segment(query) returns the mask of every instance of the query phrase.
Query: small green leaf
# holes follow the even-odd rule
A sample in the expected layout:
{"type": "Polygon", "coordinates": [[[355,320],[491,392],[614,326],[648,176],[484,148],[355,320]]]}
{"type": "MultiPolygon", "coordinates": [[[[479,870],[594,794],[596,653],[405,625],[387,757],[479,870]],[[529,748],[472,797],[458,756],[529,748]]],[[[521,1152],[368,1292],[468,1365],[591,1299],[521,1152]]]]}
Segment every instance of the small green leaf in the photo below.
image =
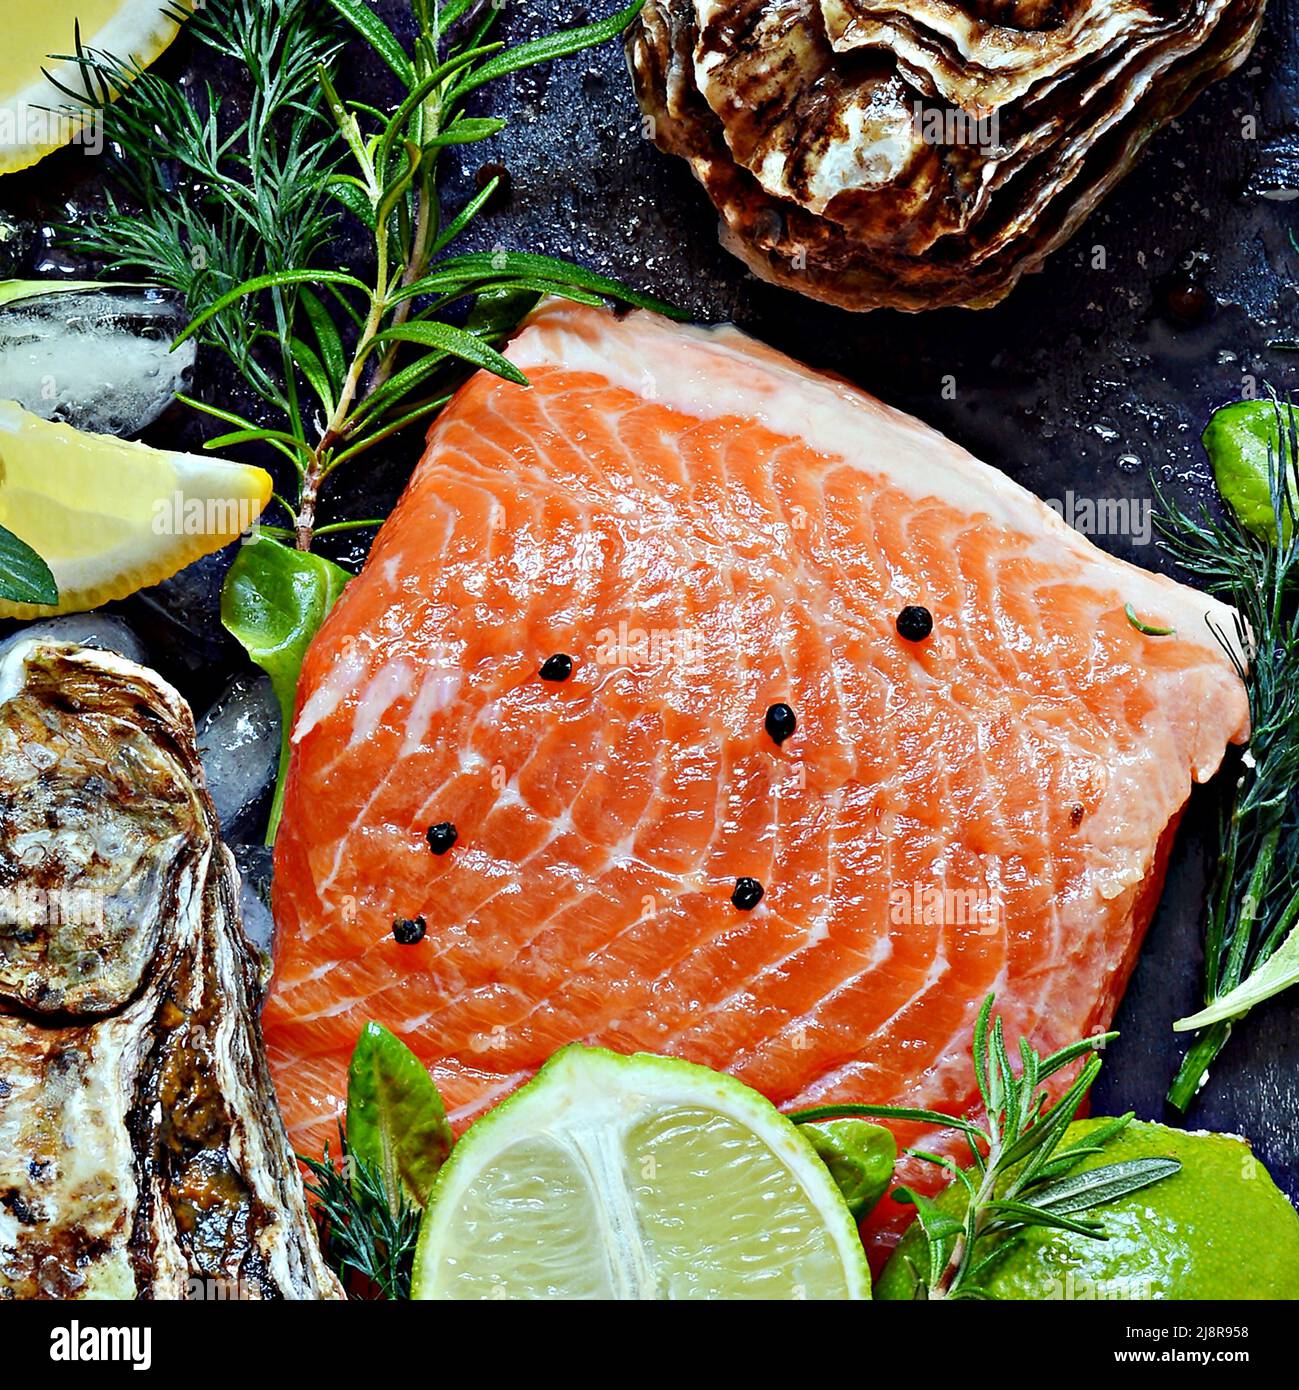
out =
{"type": "Polygon", "coordinates": [[[789,1112],[789,1118],[799,1124],[839,1118],[897,1119],[946,1128],[954,1128],[971,1137],[981,1139],[986,1143],[988,1136],[971,1121],[942,1112],[903,1106],[886,1106],[846,1103],[812,1107],[789,1112]]]}
{"type": "Polygon", "coordinates": [[[394,1215],[399,1208],[401,1193],[419,1207],[426,1205],[434,1180],[452,1148],[453,1138],[438,1088],[419,1059],[393,1033],[376,1023],[369,1021],[359,1036],[349,1069],[346,1128],[349,1152],[381,1174],[394,1215]]]}
{"type": "Polygon", "coordinates": [[[408,86],[414,85],[415,77],[414,67],[409,57],[396,37],[363,0],[328,0],[337,12],[361,34],[392,71],[408,86]]]}
{"type": "Polygon", "coordinates": [[[425,149],[435,149],[447,146],[474,143],[490,138],[505,128],[508,123],[500,118],[463,118],[454,122],[451,127],[428,142],[425,149]]]}
{"type": "Polygon", "coordinates": [[[58,603],[58,590],[53,574],[44,560],[27,544],[7,529],[0,527],[0,599],[14,603],[52,605],[58,603]]]}
{"type": "Polygon", "coordinates": [[[456,240],[487,204],[496,192],[501,182],[501,175],[495,175],[461,208],[442,230],[435,240],[430,253],[435,256],[456,240]]]}
{"type": "Polygon", "coordinates": [[[376,341],[404,341],[434,348],[484,369],[516,384],[527,386],[528,382],[522,372],[498,352],[473,334],[448,324],[427,321],[407,323],[384,331],[376,335],[376,341]]]}
{"type": "Polygon", "coordinates": [[[842,1119],[828,1122],[806,1124],[801,1130],[827,1166],[855,1219],[862,1220],[880,1200],[891,1181],[897,1154],[896,1143],[890,1131],[881,1126],[857,1119],[842,1119]]]}
{"type": "Polygon", "coordinates": [[[609,277],[561,259],[535,253],[499,250],[491,252],[468,253],[438,262],[435,274],[481,272],[485,275],[499,275],[505,272],[539,278],[586,290],[606,298],[676,318],[686,317],[685,312],[661,299],[634,290],[609,277]]]}
{"type": "Polygon", "coordinates": [[[222,623],[247,651],[251,660],[268,674],[281,710],[281,747],[279,776],[266,841],[272,844],[278,824],[289,757],[291,728],[301,664],[311,641],[351,575],[321,556],[293,549],[261,534],[243,543],[226,577],[221,600],[222,623]]]}
{"type": "Polygon", "coordinates": [[[1299,982],[1299,927],[1294,927],[1279,947],[1241,983],[1197,1013],[1173,1023],[1174,1030],[1180,1032],[1199,1029],[1241,1016],[1258,1004],[1281,993],[1299,982]]]}
{"type": "Polygon", "coordinates": [[[503,336],[513,331],[537,303],[538,294],[530,289],[512,285],[507,288],[500,288],[479,294],[466,319],[466,328],[485,337],[503,336]]]}
{"type": "Polygon", "coordinates": [[[299,292],[299,302],[310,323],[320,350],[320,358],[326,370],[332,391],[336,392],[343,381],[346,371],[346,351],[334,320],[321,299],[309,287],[303,287],[299,292]]]}
{"type": "Polygon", "coordinates": [[[486,83],[513,72],[576,53],[620,35],[640,12],[645,0],[635,0],[627,8],[607,19],[519,44],[497,55],[473,70],[455,91],[453,99],[458,100],[486,83]]]}
{"type": "Polygon", "coordinates": [[[919,1223],[927,1244],[929,1270],[926,1284],[931,1289],[939,1285],[956,1240],[966,1232],[964,1224],[943,1211],[935,1202],[907,1187],[897,1187],[892,1194],[894,1201],[915,1206],[919,1223]]]}
{"type": "Polygon", "coordinates": [[[1152,1157],[1122,1161],[1090,1169],[1074,1176],[1062,1178],[1046,1186],[1036,1188],[1032,1194],[1032,1204],[1058,1215],[1075,1214],[1114,1201],[1176,1174],[1182,1167],[1176,1159],[1152,1157]]]}
{"type": "MultiPolygon", "coordinates": [[[[1093,1220],[1080,1220],[1031,1204],[1009,1200],[994,1199],[985,1203],[984,1210],[1008,1219],[1007,1224],[1013,1228],[1038,1227],[1063,1230],[1097,1239],[1105,1239],[1104,1233],[1093,1220]]],[[[984,1229],[990,1234],[997,1226],[989,1226],[984,1229]]]]}
{"type": "Polygon", "coordinates": [[[212,318],[246,297],[271,288],[294,285],[340,284],[369,293],[369,288],[360,280],[342,271],[310,270],[285,270],[262,275],[244,282],[225,294],[191,322],[172,344],[173,350],[193,335],[212,318]]]}
{"type": "Polygon", "coordinates": [[[290,356],[327,412],[332,411],[334,404],[332,387],[326,370],[320,358],[310,346],[295,337],[289,340],[290,356]]]}
{"type": "Polygon", "coordinates": [[[340,177],[330,181],[327,187],[328,194],[341,204],[368,228],[373,232],[377,225],[373,200],[367,190],[355,179],[348,177],[340,177]]]}
{"type": "Polygon", "coordinates": [[[1276,541],[1277,527],[1271,480],[1282,458],[1293,458],[1293,452],[1281,438],[1282,429],[1288,434],[1299,427],[1299,416],[1292,405],[1283,406],[1270,398],[1238,402],[1220,409],[1213,414],[1202,436],[1219,491],[1244,528],[1256,536],[1276,541]]]}
{"type": "Polygon", "coordinates": [[[1125,604],[1125,614],[1130,625],[1137,631],[1147,636],[1156,637],[1162,637],[1176,635],[1176,628],[1148,624],[1140,618],[1132,604],[1125,604]]]}

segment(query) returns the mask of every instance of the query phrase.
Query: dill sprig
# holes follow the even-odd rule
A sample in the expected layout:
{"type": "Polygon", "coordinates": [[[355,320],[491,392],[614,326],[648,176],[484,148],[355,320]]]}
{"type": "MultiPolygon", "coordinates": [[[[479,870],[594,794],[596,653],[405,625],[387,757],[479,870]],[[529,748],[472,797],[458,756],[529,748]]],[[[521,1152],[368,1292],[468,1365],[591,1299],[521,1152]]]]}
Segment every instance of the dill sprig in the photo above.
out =
{"type": "MultiPolygon", "coordinates": [[[[99,258],[108,270],[137,272],[181,295],[191,315],[206,315],[201,342],[225,354],[263,405],[292,422],[301,443],[306,443],[286,328],[297,319],[304,287],[289,283],[267,297],[260,314],[230,309],[211,312],[224,295],[251,278],[307,267],[323,256],[341,213],[329,186],[341,154],[318,75],[333,65],[341,37],[309,0],[214,0],[194,13],[187,32],[235,71],[247,72],[245,114],[236,116],[213,82],[191,89],[112,54],[83,47],[78,28],[76,56],[85,91],[67,95],[98,106],[110,151],[106,208],[67,233],[80,253],[99,258]]],[[[252,421],[240,420],[241,429],[257,431],[252,421]]],[[[230,412],[212,411],[231,423],[230,412]]]]}
{"type": "Polygon", "coordinates": [[[965,1210],[956,1212],[906,1187],[895,1188],[893,1198],[915,1206],[924,1249],[924,1267],[915,1270],[918,1295],[933,1299],[985,1298],[978,1281],[1010,1249],[1009,1237],[1030,1227],[1050,1227],[1101,1240],[1107,1239],[1102,1223],[1086,1213],[1177,1173],[1181,1165],[1174,1159],[1152,1158],[1127,1160],[1074,1172],[1085,1157],[1097,1154],[1133,1120],[1132,1112],[1107,1121],[1078,1141],[1062,1145],[1066,1131],[1102,1066],[1098,1052],[1118,1034],[1098,1034],[1043,1057],[1023,1038],[1019,1043],[1019,1072],[1011,1065],[1001,1018],[992,1016],[994,998],[990,994],[983,1003],[973,1032],[973,1062],[983,1107],[964,1116],[902,1106],[830,1105],[791,1113],[797,1123],[849,1117],[911,1121],[958,1131],[967,1145],[971,1165],[965,1169],[950,1157],[911,1147],[906,1152],[945,1171],[964,1188],[965,1210]],[[1053,1103],[1044,1082],[1085,1057],[1077,1075],[1053,1103]]]}
{"type": "Polygon", "coordinates": [[[321,1160],[298,1156],[316,1181],[304,1185],[315,1201],[314,1212],[324,1257],[339,1276],[351,1298],[408,1299],[410,1294],[413,1261],[422,1212],[399,1191],[390,1195],[379,1171],[349,1150],[342,1125],[339,1129],[340,1163],[334,1163],[327,1143],[321,1160]]]}
{"type": "Polygon", "coordinates": [[[1219,847],[1206,911],[1204,1010],[1174,1025],[1180,1031],[1200,1030],[1170,1088],[1168,1100],[1180,1110],[1187,1109],[1238,1019],[1255,1004],[1299,980],[1299,969],[1288,962],[1299,939],[1299,626],[1299,483],[1299,416],[1275,400],[1275,435],[1267,450],[1267,478],[1272,514],[1270,527],[1247,527],[1229,503],[1220,519],[1203,506],[1192,516],[1161,494],[1158,518],[1162,547],[1205,589],[1234,606],[1238,614],[1235,633],[1213,630],[1246,684],[1252,730],[1247,754],[1239,761],[1221,813],[1219,847]],[[1248,669],[1238,653],[1249,653],[1248,669]]]}

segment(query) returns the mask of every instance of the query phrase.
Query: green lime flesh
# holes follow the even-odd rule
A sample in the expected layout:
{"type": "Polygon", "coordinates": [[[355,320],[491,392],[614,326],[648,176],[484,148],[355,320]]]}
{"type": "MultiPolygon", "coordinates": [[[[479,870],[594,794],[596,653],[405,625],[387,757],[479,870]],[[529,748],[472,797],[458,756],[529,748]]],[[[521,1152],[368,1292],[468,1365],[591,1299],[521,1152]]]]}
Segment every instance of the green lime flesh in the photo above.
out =
{"type": "Polygon", "coordinates": [[[758,1094],[732,1078],[682,1061],[575,1046],[558,1053],[532,1081],[471,1126],[440,1173],[423,1220],[414,1269],[413,1297],[421,1299],[869,1299],[871,1281],[856,1226],[828,1170],[799,1129],[758,1094]]]}

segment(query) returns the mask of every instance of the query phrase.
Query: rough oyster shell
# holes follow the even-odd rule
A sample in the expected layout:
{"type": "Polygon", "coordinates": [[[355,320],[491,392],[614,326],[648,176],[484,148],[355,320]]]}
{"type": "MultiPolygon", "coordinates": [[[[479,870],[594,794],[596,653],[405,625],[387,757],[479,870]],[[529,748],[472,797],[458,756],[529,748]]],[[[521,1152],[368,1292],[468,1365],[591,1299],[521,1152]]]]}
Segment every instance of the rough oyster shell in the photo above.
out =
{"type": "Polygon", "coordinates": [[[1119,5],[1087,0],[928,0],[903,6],[896,0],[649,0],[626,40],[634,85],[659,147],[685,157],[723,215],[723,241],[761,277],[848,308],[986,306],[997,302],[1065,240],[1130,167],[1148,137],[1248,54],[1261,22],[1265,0],[1131,0],[1119,5]]]}
{"type": "Polygon", "coordinates": [[[238,879],[204,787],[189,707],[155,675],[113,654],[35,641],[15,647],[0,665],[0,1298],[340,1298],[339,1284],[323,1263],[263,1056],[257,1013],[261,988],[254,956],[241,931],[237,909],[238,879]]]}

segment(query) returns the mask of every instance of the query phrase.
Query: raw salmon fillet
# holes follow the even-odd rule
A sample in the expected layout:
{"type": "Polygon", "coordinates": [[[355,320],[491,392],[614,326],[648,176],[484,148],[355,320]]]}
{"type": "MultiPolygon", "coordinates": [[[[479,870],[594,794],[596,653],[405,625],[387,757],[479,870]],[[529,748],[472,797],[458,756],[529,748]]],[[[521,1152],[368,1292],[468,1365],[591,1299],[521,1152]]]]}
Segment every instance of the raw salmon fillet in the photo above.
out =
{"type": "Polygon", "coordinates": [[[286,809],[276,848],[277,977],[264,1024],[286,1121],[299,1151],[316,1151],[336,1131],[351,1046],[368,1018],[387,1024],[427,1063],[460,1125],[522,1083],[558,1046],[574,1040],[673,1054],[728,1070],[787,1107],[841,1099],[961,1109],[973,1099],[970,1030],[982,998],[995,990],[1010,1039],[1023,1032],[1045,1051],[1109,1023],[1160,889],[1167,846],[1188,793],[1248,731],[1245,688],[1210,628],[1234,632],[1230,609],[1097,550],[1030,494],[922,424],[729,330],[684,328],[652,316],[553,304],[538,311],[508,349],[530,388],[479,373],[440,416],[409,488],[311,648],[303,672],[286,809]],[[917,643],[898,636],[897,614],[914,603],[932,610],[933,635],[917,643]],[[763,721],[777,701],[796,711],[797,731],[778,746],[763,721]],[[750,911],[731,902],[738,877],[756,878],[766,893],[750,911]],[[450,852],[433,854],[426,833],[446,821],[459,832],[450,852]],[[568,680],[542,680],[538,669],[555,653],[573,658],[568,680]],[[394,939],[394,921],[423,918],[427,933],[414,945],[394,939]],[[1125,616],[1125,605],[1176,635],[1144,636],[1125,616]]]}

